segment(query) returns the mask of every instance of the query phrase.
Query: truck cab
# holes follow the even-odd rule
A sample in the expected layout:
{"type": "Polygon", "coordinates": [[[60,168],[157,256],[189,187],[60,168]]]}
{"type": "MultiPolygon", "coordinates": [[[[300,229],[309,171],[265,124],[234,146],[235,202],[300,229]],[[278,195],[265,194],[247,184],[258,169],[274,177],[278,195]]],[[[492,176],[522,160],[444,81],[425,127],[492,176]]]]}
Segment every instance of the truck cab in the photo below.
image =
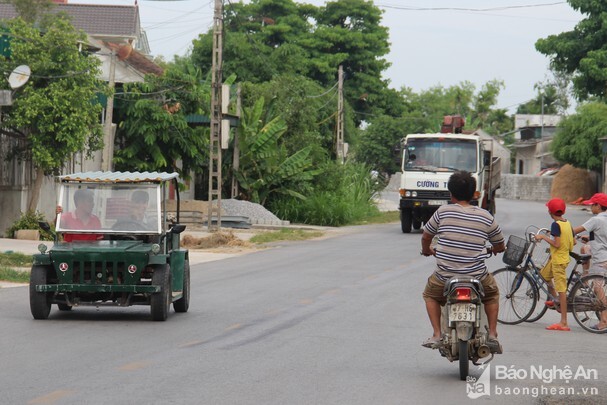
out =
{"type": "MultiPolygon", "coordinates": [[[[402,146],[401,183],[399,191],[401,200],[399,205],[402,233],[410,233],[412,229],[420,229],[441,205],[450,204],[450,194],[447,187],[448,180],[453,172],[462,170],[470,172],[477,182],[477,190],[472,204],[480,206],[494,213],[495,207],[494,203],[495,191],[499,185],[499,158],[491,159],[491,151],[486,149],[484,141],[476,134],[463,134],[460,127],[443,123],[442,131],[454,131],[431,134],[410,134],[403,139],[402,146]],[[494,169],[498,171],[497,178],[493,174],[494,169]]],[[[451,124],[464,121],[452,119],[451,124]]]]}

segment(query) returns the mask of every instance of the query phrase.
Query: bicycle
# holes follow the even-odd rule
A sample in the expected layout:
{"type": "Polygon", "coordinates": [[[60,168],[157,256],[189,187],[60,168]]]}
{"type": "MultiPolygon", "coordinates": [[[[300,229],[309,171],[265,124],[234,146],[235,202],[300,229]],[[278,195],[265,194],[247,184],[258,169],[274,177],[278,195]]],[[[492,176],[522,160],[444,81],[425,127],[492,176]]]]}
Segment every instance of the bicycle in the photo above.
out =
{"type": "MultiPolygon", "coordinates": [[[[549,301],[558,302],[558,298],[553,296],[549,292],[547,283],[540,274],[541,267],[536,264],[533,258],[537,243],[535,236],[541,233],[549,233],[547,229],[531,226],[525,231],[526,239],[511,235],[508,240],[507,247],[503,260],[507,266],[492,272],[500,291],[500,309],[497,321],[503,324],[517,324],[525,321],[532,322],[539,320],[546,312],[549,307],[543,303],[549,301]],[[528,232],[531,227],[539,230],[536,232],[528,232]]],[[[572,252],[569,254],[575,259],[575,265],[567,281],[567,306],[568,312],[572,312],[574,318],[583,329],[593,333],[606,333],[607,329],[593,329],[600,319],[600,313],[607,309],[607,274],[595,274],[583,275],[578,269],[579,265],[587,262],[592,255],[582,255],[572,252]]],[[[555,304],[554,309],[559,307],[555,304]]]]}

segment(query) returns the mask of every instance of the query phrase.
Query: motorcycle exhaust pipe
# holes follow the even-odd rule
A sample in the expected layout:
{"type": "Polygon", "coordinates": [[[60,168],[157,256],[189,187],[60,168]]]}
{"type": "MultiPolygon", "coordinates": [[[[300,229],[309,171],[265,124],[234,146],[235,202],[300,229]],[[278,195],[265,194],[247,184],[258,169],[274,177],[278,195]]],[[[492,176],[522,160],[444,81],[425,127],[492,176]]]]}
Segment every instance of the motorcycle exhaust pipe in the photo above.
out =
{"type": "Polygon", "coordinates": [[[490,348],[486,345],[483,344],[478,348],[477,353],[480,359],[488,356],[491,354],[490,348]]]}

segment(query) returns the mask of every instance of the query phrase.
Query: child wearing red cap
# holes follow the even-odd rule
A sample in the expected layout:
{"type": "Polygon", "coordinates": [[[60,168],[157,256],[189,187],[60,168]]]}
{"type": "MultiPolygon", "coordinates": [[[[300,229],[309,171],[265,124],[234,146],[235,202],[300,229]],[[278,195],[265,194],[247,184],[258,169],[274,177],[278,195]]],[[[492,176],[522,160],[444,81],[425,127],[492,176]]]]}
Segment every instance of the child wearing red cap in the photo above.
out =
{"type": "MultiPolygon", "coordinates": [[[[580,250],[581,253],[592,254],[590,266],[587,264],[584,265],[584,274],[591,273],[602,273],[607,271],[607,195],[603,193],[596,193],[588,200],[581,202],[585,205],[590,205],[591,211],[594,215],[580,226],[573,228],[574,233],[589,232],[589,236],[580,250]]],[[[607,329],[607,310],[601,311],[599,321],[597,324],[591,327],[597,330],[607,329]]],[[[594,291],[598,298],[606,302],[607,300],[603,287],[603,283],[594,282],[594,291]]]]}
{"type": "MultiPolygon", "coordinates": [[[[550,259],[541,271],[541,275],[548,283],[548,287],[551,295],[554,296],[558,293],[561,317],[561,321],[547,327],[547,330],[570,331],[567,322],[567,296],[566,298],[567,284],[566,269],[570,260],[569,254],[573,249],[575,242],[573,230],[571,225],[563,216],[566,209],[566,204],[562,199],[554,198],[546,203],[550,216],[554,221],[551,226],[550,232],[550,236],[542,234],[537,235],[536,239],[540,241],[545,240],[550,246],[550,259]]],[[[554,304],[547,301],[546,305],[554,304]]]]}

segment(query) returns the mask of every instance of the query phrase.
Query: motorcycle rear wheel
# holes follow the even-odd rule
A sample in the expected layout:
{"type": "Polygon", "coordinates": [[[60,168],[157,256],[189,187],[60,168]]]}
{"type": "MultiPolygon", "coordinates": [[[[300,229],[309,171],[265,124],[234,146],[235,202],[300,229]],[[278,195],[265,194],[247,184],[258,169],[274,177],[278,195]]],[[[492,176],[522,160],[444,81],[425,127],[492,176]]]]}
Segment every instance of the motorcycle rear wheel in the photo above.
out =
{"type": "Polygon", "coordinates": [[[459,340],[458,350],[459,360],[459,368],[460,380],[465,381],[469,374],[469,370],[468,347],[468,342],[466,341],[459,340]]]}

